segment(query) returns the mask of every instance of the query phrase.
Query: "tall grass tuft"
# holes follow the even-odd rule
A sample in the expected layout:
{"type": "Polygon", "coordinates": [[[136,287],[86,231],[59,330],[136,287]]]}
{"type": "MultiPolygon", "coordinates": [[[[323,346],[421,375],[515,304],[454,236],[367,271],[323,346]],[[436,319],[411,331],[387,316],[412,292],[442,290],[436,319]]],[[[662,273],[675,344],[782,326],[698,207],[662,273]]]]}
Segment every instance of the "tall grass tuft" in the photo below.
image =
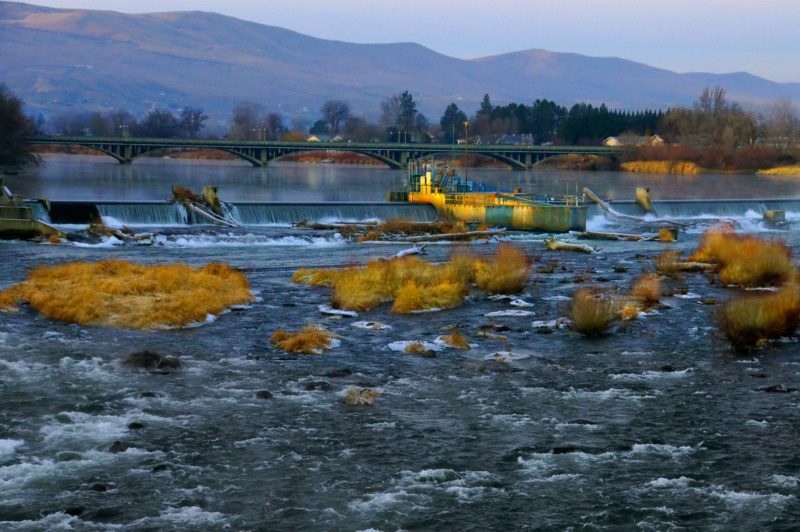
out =
{"type": "Polygon", "coordinates": [[[497,253],[488,260],[478,259],[473,262],[473,273],[476,284],[481,288],[486,290],[493,294],[516,294],[521,292],[529,279],[531,271],[531,261],[524,251],[504,242],[498,245],[497,253]]]}
{"type": "Polygon", "coordinates": [[[795,272],[791,249],[783,242],[747,235],[740,235],[735,233],[731,224],[717,224],[704,232],[697,250],[687,261],[718,263],[721,281],[725,284],[746,287],[760,287],[780,284],[792,278],[795,272]]]}
{"type": "Polygon", "coordinates": [[[222,264],[209,264],[198,269],[182,264],[147,266],[116,260],[106,260],[96,263],[74,262],[52,267],[43,266],[31,271],[28,280],[0,293],[0,307],[7,306],[8,300],[27,302],[47,318],[86,325],[141,329],[181,327],[206,321],[208,315],[217,316],[232,306],[250,303],[254,299],[248,281],[242,273],[222,264]]]}
{"type": "Polygon", "coordinates": [[[302,268],[294,273],[292,281],[312,285],[333,287],[332,303],[335,307],[357,311],[370,310],[384,303],[394,301],[392,312],[405,313],[435,309],[449,309],[458,307],[469,292],[470,283],[476,282],[478,286],[493,293],[517,293],[524,287],[530,273],[530,262],[524,252],[502,244],[494,257],[477,259],[466,253],[455,253],[449,263],[433,265],[415,256],[370,261],[366,266],[334,270],[316,270],[302,268]]]}
{"type": "Polygon", "coordinates": [[[714,323],[731,344],[735,350],[749,352],[771,339],[792,335],[800,325],[800,286],[793,282],[783,287],[780,291],[766,294],[755,294],[749,293],[742,297],[729,301],[718,309],[714,317],[714,323]]]}
{"type": "Polygon", "coordinates": [[[270,337],[270,342],[274,344],[279,348],[289,352],[296,352],[306,354],[313,354],[318,355],[323,354],[324,350],[334,347],[332,340],[338,336],[317,325],[310,324],[305,326],[300,332],[289,332],[278,330],[270,337]]]}
{"type": "Polygon", "coordinates": [[[638,306],[644,310],[648,310],[658,305],[661,295],[661,283],[658,275],[648,274],[642,274],[630,291],[630,296],[634,299],[638,306]]]}
{"type": "Polygon", "coordinates": [[[660,274],[666,277],[673,278],[678,277],[680,273],[680,269],[678,264],[680,260],[681,252],[673,251],[668,248],[656,258],[656,271],[660,274]]]}
{"type": "Polygon", "coordinates": [[[574,293],[568,307],[568,316],[572,323],[572,328],[578,332],[587,336],[601,336],[606,334],[610,329],[613,323],[619,319],[620,315],[619,304],[609,294],[594,288],[581,288],[574,293]]]}

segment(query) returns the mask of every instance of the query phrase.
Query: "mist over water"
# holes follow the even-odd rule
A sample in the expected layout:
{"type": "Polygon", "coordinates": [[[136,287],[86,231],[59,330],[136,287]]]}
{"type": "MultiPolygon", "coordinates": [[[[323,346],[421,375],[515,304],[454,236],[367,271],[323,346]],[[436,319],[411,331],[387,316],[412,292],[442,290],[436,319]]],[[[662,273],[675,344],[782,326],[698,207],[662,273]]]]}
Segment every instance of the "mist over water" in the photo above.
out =
{"type": "MultiPolygon", "coordinates": [[[[543,252],[542,235],[516,234],[511,240],[541,261],[557,261],[567,269],[533,276],[522,297],[536,316],[487,319],[487,313],[516,308],[477,292],[457,310],[421,315],[393,315],[386,305],[355,318],[327,321],[317,307],[328,302],[328,289],[291,283],[291,273],[300,267],[348,265],[394,254],[408,244],[355,245],[330,232],[266,226],[237,229],[177,226],[158,229],[165,239],[157,246],[62,246],[0,241],[0,290],[25,279],[31,267],[74,260],[122,259],[146,264],[184,262],[198,266],[215,260],[243,269],[263,301],[196,329],[150,332],[86,327],[47,320],[28,308],[0,317],[0,530],[563,530],[571,527],[595,530],[796,530],[800,525],[797,496],[800,468],[795,442],[800,416],[798,393],[764,393],[763,388],[777,384],[800,390],[800,346],[792,339],[747,356],[735,356],[710,322],[716,307],[697,303],[702,297],[723,300],[737,293],[697,275],[686,276],[687,296],[663,298],[664,307],[599,339],[585,339],[563,328],[541,335],[531,322],[563,317],[565,299],[581,285],[575,277],[622,291],[653,262],[639,259],[663,252],[661,242],[601,242],[602,252],[590,255],[543,252]],[[274,349],[268,341],[275,329],[295,330],[310,322],[322,323],[343,337],[341,346],[321,356],[293,355],[274,349]],[[454,323],[479,346],[469,351],[442,350],[432,359],[390,350],[390,343],[409,340],[432,342],[454,323]],[[132,372],[118,364],[123,355],[144,348],[183,359],[186,369],[172,376],[132,372]],[[374,407],[348,407],[341,402],[349,386],[380,391],[374,407]],[[506,341],[475,337],[479,325],[491,322],[508,327],[506,341]],[[350,326],[359,319],[391,324],[387,330],[361,330],[350,326]],[[494,361],[493,353],[510,349],[519,356],[504,364],[494,361]],[[316,381],[327,381],[331,389],[307,389],[316,381]],[[255,398],[261,389],[272,393],[272,399],[255,398]],[[109,452],[116,440],[123,444],[122,452],[109,452]]],[[[14,193],[63,199],[168,199],[172,183],[198,190],[204,185],[219,185],[222,199],[232,201],[384,201],[387,188],[401,185],[405,173],[378,168],[276,164],[265,169],[227,163],[145,159],[129,167],[80,156],[55,156],[44,168],[5,179],[14,193]]],[[[636,186],[649,186],[654,199],[797,197],[793,180],[752,176],[650,176],[611,173],[523,172],[469,169],[469,178],[536,193],[576,184],[617,200],[633,199],[636,186]]],[[[680,236],[672,249],[691,253],[711,217],[680,236]]],[[[740,230],[765,231],[757,213],[733,217],[740,230]]],[[[786,240],[798,255],[800,232],[791,226],[768,234],[786,240]]],[[[636,229],[598,214],[589,223],[612,231],[636,229]]],[[[453,246],[430,245],[428,261],[446,261],[453,246]]],[[[473,244],[475,254],[493,253],[492,244],[473,244]]]]}

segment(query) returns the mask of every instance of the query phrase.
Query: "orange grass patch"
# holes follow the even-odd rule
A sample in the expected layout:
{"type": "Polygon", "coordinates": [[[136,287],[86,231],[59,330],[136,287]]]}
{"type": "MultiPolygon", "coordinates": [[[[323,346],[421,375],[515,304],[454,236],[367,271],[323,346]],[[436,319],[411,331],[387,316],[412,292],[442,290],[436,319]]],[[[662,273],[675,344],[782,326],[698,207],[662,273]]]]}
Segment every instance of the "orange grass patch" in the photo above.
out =
{"type": "Polygon", "coordinates": [[[9,306],[8,301],[27,302],[47,318],[86,325],[141,329],[183,327],[191,324],[204,322],[209,314],[216,316],[232,306],[249,303],[254,300],[249,283],[243,274],[225,265],[213,263],[198,269],[182,264],[147,266],[116,260],[107,260],[96,263],[74,262],[52,267],[43,266],[32,270],[27,281],[0,292],[0,308],[16,309],[16,304],[9,306]]]}
{"type": "Polygon", "coordinates": [[[462,334],[457,330],[454,330],[451,334],[447,335],[441,337],[441,340],[447,344],[455,348],[462,350],[470,350],[471,347],[468,341],[467,337],[462,334]]]}
{"type": "Polygon", "coordinates": [[[572,328],[582,334],[589,336],[601,336],[607,333],[612,325],[620,316],[619,304],[608,294],[593,288],[581,288],[574,293],[568,308],[568,316],[572,322],[572,328]]]}
{"type": "Polygon", "coordinates": [[[747,235],[736,235],[731,224],[718,224],[704,232],[697,250],[687,261],[718,263],[721,280],[725,284],[746,287],[756,287],[780,284],[791,278],[795,273],[791,249],[783,242],[747,235]]]}
{"type": "Polygon", "coordinates": [[[338,336],[317,325],[306,325],[301,331],[295,333],[278,330],[270,337],[270,342],[274,344],[279,348],[289,352],[297,352],[305,354],[323,354],[324,350],[334,347],[332,340],[338,336]]]}
{"type": "Polygon", "coordinates": [[[740,351],[751,351],[768,340],[793,335],[800,323],[800,287],[795,283],[789,283],[778,292],[766,294],[748,294],[740,298],[729,301],[718,309],[714,317],[714,323],[731,344],[734,349],[740,351]]]}
{"type": "Polygon", "coordinates": [[[363,267],[354,267],[337,270],[317,270],[301,268],[293,276],[293,282],[322,286],[331,286],[334,290],[332,301],[334,307],[356,311],[364,311],[372,309],[383,303],[394,301],[392,312],[405,313],[435,309],[449,309],[458,307],[469,292],[468,285],[473,282],[493,293],[514,293],[524,287],[530,273],[530,262],[524,252],[502,244],[494,257],[487,259],[477,259],[467,254],[455,254],[449,263],[434,265],[412,255],[386,260],[373,260],[363,267]]]}
{"type": "Polygon", "coordinates": [[[403,348],[403,352],[409,354],[419,354],[423,353],[428,350],[423,343],[419,342],[413,342],[408,344],[403,348]]]}
{"type": "Polygon", "coordinates": [[[657,275],[649,274],[644,274],[638,280],[631,290],[630,295],[642,309],[647,310],[656,306],[659,302],[661,294],[661,283],[657,275]]]}
{"type": "Polygon", "coordinates": [[[350,388],[346,391],[346,395],[344,400],[345,404],[352,406],[369,406],[374,405],[374,400],[378,397],[379,393],[378,391],[370,389],[365,389],[359,390],[355,388],[350,388]]]}
{"type": "Polygon", "coordinates": [[[682,253],[675,251],[669,250],[669,248],[657,257],[656,262],[656,271],[663,276],[673,278],[678,276],[680,272],[678,264],[682,253]]]}
{"type": "Polygon", "coordinates": [[[504,242],[499,245],[496,254],[488,260],[480,259],[474,261],[472,267],[474,279],[477,285],[493,294],[516,294],[522,291],[530,276],[531,270],[531,261],[524,251],[504,242]]]}
{"type": "Polygon", "coordinates": [[[55,235],[50,235],[47,240],[48,243],[53,244],[61,244],[62,240],[59,236],[55,235]]]}

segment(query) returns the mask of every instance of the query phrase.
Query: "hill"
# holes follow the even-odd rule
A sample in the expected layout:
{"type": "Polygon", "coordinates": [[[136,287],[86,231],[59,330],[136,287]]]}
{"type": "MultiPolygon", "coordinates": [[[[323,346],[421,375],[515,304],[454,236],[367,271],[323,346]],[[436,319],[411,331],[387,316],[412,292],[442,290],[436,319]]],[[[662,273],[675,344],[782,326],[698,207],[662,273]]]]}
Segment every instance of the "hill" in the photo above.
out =
{"type": "Polygon", "coordinates": [[[495,103],[528,102],[545,97],[566,106],[579,101],[631,109],[664,108],[693,101],[705,85],[724,85],[732,99],[757,103],[783,98],[800,99],[800,83],[779,84],[745,73],[722,75],[677,73],[617,58],[599,58],[540,50],[528,50],[472,60],[454,59],[414,43],[378,44],[356,44],[315,38],[284,29],[205,12],[182,12],[133,15],[107,11],[57,9],[0,1],[0,42],[3,50],[0,79],[26,101],[30,111],[49,114],[73,107],[95,110],[122,107],[138,114],[156,105],[179,109],[186,105],[203,106],[209,114],[225,119],[239,101],[255,101],[286,116],[304,115],[316,117],[321,103],[330,98],[350,100],[353,109],[376,119],[380,101],[394,93],[409,89],[422,111],[435,121],[452,101],[471,114],[487,92],[495,103]]]}

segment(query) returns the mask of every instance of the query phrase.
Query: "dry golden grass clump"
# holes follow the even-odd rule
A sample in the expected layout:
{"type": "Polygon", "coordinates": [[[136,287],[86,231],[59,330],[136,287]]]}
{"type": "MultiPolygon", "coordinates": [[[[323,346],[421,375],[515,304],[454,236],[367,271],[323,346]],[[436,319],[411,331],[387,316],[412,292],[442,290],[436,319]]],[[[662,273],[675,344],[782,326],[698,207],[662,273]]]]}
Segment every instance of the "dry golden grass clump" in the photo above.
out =
{"type": "Polygon", "coordinates": [[[459,306],[469,291],[469,283],[474,282],[493,293],[513,293],[523,288],[530,272],[530,262],[524,253],[510,246],[500,245],[496,256],[488,259],[478,259],[463,253],[454,255],[449,263],[434,265],[412,255],[386,260],[373,260],[363,267],[354,267],[338,270],[317,270],[301,268],[293,276],[293,282],[333,287],[332,303],[334,307],[356,311],[364,311],[372,309],[383,303],[394,301],[392,311],[396,313],[407,313],[435,309],[450,309],[459,306]]]}
{"type": "Polygon", "coordinates": [[[359,243],[378,240],[384,235],[413,234],[421,235],[424,234],[456,234],[466,232],[465,227],[453,225],[447,221],[425,222],[415,222],[410,219],[404,218],[391,218],[378,224],[375,229],[364,234],[358,240],[359,243]]]}
{"type": "Polygon", "coordinates": [[[62,240],[59,236],[55,235],[50,235],[47,240],[48,243],[53,244],[61,244],[62,240]]]}
{"type": "Polygon", "coordinates": [[[422,311],[436,309],[444,310],[458,307],[463,301],[465,286],[447,281],[427,286],[419,285],[412,280],[396,292],[395,299],[391,311],[400,314],[407,314],[422,311]]]}
{"type": "Polygon", "coordinates": [[[427,349],[423,343],[416,341],[408,344],[403,348],[403,352],[407,354],[419,354],[423,353],[427,351],[427,349]]]}
{"type": "Polygon", "coordinates": [[[661,283],[658,276],[651,274],[643,274],[637,281],[631,290],[630,295],[638,305],[644,310],[648,310],[654,307],[659,303],[661,295],[661,283]]]}
{"type": "Polygon", "coordinates": [[[746,287],[756,287],[780,284],[790,279],[796,273],[792,261],[792,253],[790,248],[783,242],[747,235],[739,235],[735,233],[731,224],[718,224],[703,233],[698,249],[687,261],[714,263],[718,264],[720,277],[724,284],[746,287]]]}
{"type": "Polygon", "coordinates": [[[461,350],[470,350],[471,348],[467,337],[462,334],[457,330],[454,330],[451,334],[442,336],[441,340],[448,345],[461,350]]]}
{"type": "Polygon", "coordinates": [[[681,253],[676,251],[672,251],[669,248],[659,255],[656,261],[656,271],[660,274],[666,277],[673,278],[678,277],[680,272],[680,268],[679,264],[681,253]]]}
{"type": "Polygon", "coordinates": [[[289,352],[296,352],[306,354],[323,354],[324,350],[334,347],[332,340],[339,337],[318,325],[311,324],[305,326],[302,331],[294,333],[277,330],[270,339],[270,342],[274,344],[279,348],[289,352]]]}
{"type": "Polygon", "coordinates": [[[200,268],[194,268],[184,264],[145,266],[117,260],[107,260],[96,263],[74,262],[52,267],[42,266],[32,271],[27,281],[0,292],[0,308],[11,300],[27,302],[47,318],[86,325],[141,329],[181,327],[205,321],[208,315],[217,316],[232,306],[250,303],[254,300],[249,283],[242,273],[225,265],[213,263],[200,268]]]}
{"type": "Polygon", "coordinates": [[[359,390],[355,388],[349,388],[346,392],[346,396],[344,400],[345,404],[352,406],[370,406],[374,405],[375,398],[379,395],[378,391],[370,389],[365,389],[359,390]]]}
{"type": "Polygon", "coordinates": [[[658,240],[661,242],[670,243],[676,241],[671,230],[667,228],[659,228],[658,235],[658,240]]]}
{"type": "Polygon", "coordinates": [[[582,334],[589,336],[601,336],[607,333],[614,322],[619,319],[620,313],[619,304],[608,294],[594,288],[581,288],[574,293],[568,308],[568,316],[572,323],[572,328],[582,334]]]}
{"type": "Polygon", "coordinates": [[[507,243],[503,242],[498,246],[497,253],[488,260],[478,258],[472,265],[474,278],[477,285],[493,294],[516,294],[522,291],[530,276],[531,270],[531,261],[525,252],[507,243]]]}
{"type": "Polygon", "coordinates": [[[173,197],[173,201],[179,202],[188,200],[195,202],[202,202],[203,198],[199,195],[195,193],[191,190],[185,187],[181,186],[173,186],[172,191],[173,197]]]}
{"type": "Polygon", "coordinates": [[[741,351],[751,351],[768,340],[793,335],[800,323],[800,286],[793,282],[788,284],[777,292],[766,294],[752,294],[730,301],[719,308],[714,317],[714,322],[718,328],[729,341],[734,349],[741,351]]]}

